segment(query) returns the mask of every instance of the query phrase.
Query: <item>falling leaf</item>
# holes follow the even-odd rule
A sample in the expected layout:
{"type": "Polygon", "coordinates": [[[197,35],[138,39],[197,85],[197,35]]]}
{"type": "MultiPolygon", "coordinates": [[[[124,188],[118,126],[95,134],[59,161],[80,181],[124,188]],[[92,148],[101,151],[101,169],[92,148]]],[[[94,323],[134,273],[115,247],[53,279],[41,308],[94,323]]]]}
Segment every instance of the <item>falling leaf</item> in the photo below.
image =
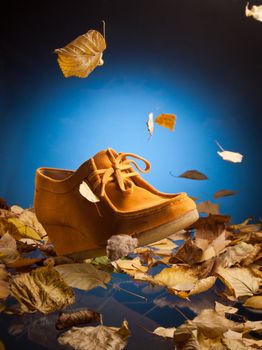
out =
{"type": "Polygon", "coordinates": [[[150,135],[151,138],[154,130],[154,128],[153,113],[149,113],[148,118],[148,120],[146,124],[150,135]]]}
{"type": "Polygon", "coordinates": [[[159,125],[167,128],[171,131],[175,130],[174,129],[176,118],[176,116],[172,114],[161,114],[155,118],[155,123],[159,125]]]}
{"type": "Polygon", "coordinates": [[[216,142],[218,146],[221,150],[223,152],[217,152],[220,157],[222,157],[222,159],[230,162],[237,163],[242,162],[243,157],[244,156],[239,153],[230,151],[225,151],[217,141],[216,142]]]}
{"type": "Polygon", "coordinates": [[[221,261],[222,261],[221,265],[225,268],[230,267],[236,264],[237,263],[239,263],[246,258],[256,250],[256,249],[253,245],[245,243],[246,242],[242,242],[234,246],[229,247],[228,246],[226,250],[221,256],[221,261]]]}
{"type": "Polygon", "coordinates": [[[128,235],[114,235],[110,237],[107,241],[106,251],[107,253],[108,258],[112,261],[114,261],[124,256],[125,256],[134,251],[138,244],[138,242],[137,238],[134,238],[128,235]]]}
{"type": "Polygon", "coordinates": [[[153,332],[153,334],[155,334],[162,337],[167,338],[172,338],[173,340],[174,333],[176,330],[176,328],[175,327],[167,328],[161,327],[157,327],[153,332]]]}
{"type": "Polygon", "coordinates": [[[251,16],[255,19],[262,22],[262,5],[257,6],[255,5],[251,6],[250,10],[249,8],[249,4],[248,2],[245,9],[245,13],[247,17],[251,16]]]}
{"type": "Polygon", "coordinates": [[[85,263],[80,263],[78,264],[71,264],[59,265],[54,267],[59,273],[63,278],[68,285],[74,288],[85,290],[89,290],[98,287],[106,288],[105,283],[109,282],[111,278],[110,274],[109,274],[104,271],[99,270],[91,264],[85,263]]]}
{"type": "Polygon", "coordinates": [[[215,191],[214,197],[215,199],[223,197],[235,195],[237,192],[238,191],[227,190],[221,189],[223,190],[220,190],[216,192],[215,191]]]}
{"type": "Polygon", "coordinates": [[[88,185],[85,181],[82,181],[82,182],[79,187],[79,191],[81,195],[87,199],[89,201],[93,203],[96,203],[100,201],[100,199],[96,196],[88,185]]]}
{"type": "Polygon", "coordinates": [[[199,180],[205,180],[209,178],[204,174],[196,170],[189,170],[185,172],[178,176],[178,177],[190,179],[199,180]]]}
{"type": "Polygon", "coordinates": [[[101,320],[101,314],[92,310],[86,309],[70,312],[61,312],[56,323],[56,328],[60,330],[67,329],[65,328],[70,328],[77,325],[82,324],[96,322],[100,322],[101,320]]]}
{"type": "Polygon", "coordinates": [[[46,267],[42,267],[35,269],[28,273],[23,273],[14,277],[10,286],[11,293],[19,302],[21,306],[21,310],[25,312],[33,312],[37,310],[46,314],[58,309],[61,309],[70,304],[74,303],[74,295],[73,291],[65,282],[54,268],[48,266],[46,267]]]}
{"type": "Polygon", "coordinates": [[[203,213],[215,215],[213,214],[219,214],[219,205],[211,202],[209,201],[205,201],[197,204],[197,209],[199,213],[203,213]]]}
{"type": "Polygon", "coordinates": [[[84,78],[88,76],[97,66],[101,66],[104,63],[102,59],[103,52],[106,48],[106,43],[104,38],[98,31],[94,30],[89,30],[88,32],[78,37],[70,43],[63,48],[56,49],[54,52],[58,55],[58,62],[61,69],[65,77],[75,76],[77,77],[84,78]]]}
{"type": "Polygon", "coordinates": [[[0,265],[0,299],[6,299],[8,296],[10,292],[9,290],[8,275],[8,274],[3,265],[0,265]]]}
{"type": "Polygon", "coordinates": [[[79,327],[74,327],[69,330],[63,334],[58,338],[58,342],[63,345],[70,345],[73,349],[78,350],[85,350],[89,349],[100,350],[105,350],[109,349],[116,350],[121,350],[126,346],[128,337],[132,334],[131,333],[128,327],[128,324],[126,320],[124,320],[120,328],[114,327],[109,327],[101,325],[95,327],[91,327],[93,326],[77,328],[79,327]]]}
{"type": "Polygon", "coordinates": [[[253,309],[258,309],[262,310],[262,296],[260,295],[258,296],[253,296],[249,298],[244,302],[243,306],[253,309]]]}
{"type": "Polygon", "coordinates": [[[251,271],[247,268],[240,268],[236,267],[230,268],[224,268],[221,266],[219,266],[216,272],[222,281],[229,289],[233,293],[236,298],[243,296],[253,296],[254,293],[256,293],[262,280],[261,278],[255,277],[251,271]]]}

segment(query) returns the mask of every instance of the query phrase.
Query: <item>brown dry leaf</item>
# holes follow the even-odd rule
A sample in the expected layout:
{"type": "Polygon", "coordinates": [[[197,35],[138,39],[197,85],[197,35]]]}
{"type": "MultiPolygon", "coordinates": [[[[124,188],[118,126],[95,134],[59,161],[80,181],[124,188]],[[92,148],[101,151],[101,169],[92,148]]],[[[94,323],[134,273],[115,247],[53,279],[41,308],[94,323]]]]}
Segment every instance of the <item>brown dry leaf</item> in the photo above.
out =
{"type": "Polygon", "coordinates": [[[237,298],[243,296],[251,296],[258,291],[260,283],[261,283],[262,279],[254,276],[250,269],[246,268],[239,268],[235,267],[231,268],[223,268],[222,266],[218,266],[216,272],[218,276],[234,295],[237,298]]]}
{"type": "Polygon", "coordinates": [[[176,260],[181,261],[190,265],[194,264],[200,261],[203,253],[203,250],[196,245],[195,242],[190,239],[189,239],[182,245],[181,245],[174,256],[168,261],[171,263],[178,261],[176,260]]]}
{"type": "Polygon", "coordinates": [[[101,325],[95,327],[91,327],[93,326],[77,328],[79,327],[74,327],[64,333],[58,338],[58,342],[63,345],[70,345],[73,349],[78,350],[85,350],[89,349],[104,350],[110,349],[115,350],[121,350],[126,346],[128,337],[132,334],[131,333],[128,327],[128,324],[126,320],[124,320],[120,328],[114,327],[109,327],[101,325]]]}
{"type": "Polygon", "coordinates": [[[139,257],[137,257],[131,260],[124,260],[120,259],[113,262],[112,263],[112,264],[117,271],[120,272],[122,271],[133,277],[134,277],[137,272],[146,272],[148,269],[148,267],[142,265],[140,260],[139,257]]]}
{"type": "Polygon", "coordinates": [[[22,312],[30,312],[39,311],[45,313],[49,313],[55,310],[63,308],[75,302],[73,290],[65,282],[54,268],[50,267],[40,267],[28,273],[23,273],[14,277],[12,281],[10,289],[13,296],[17,299],[20,304],[22,312]]]}
{"type": "Polygon", "coordinates": [[[229,151],[225,151],[217,141],[216,142],[218,146],[221,150],[222,152],[219,151],[217,152],[220,157],[224,160],[231,162],[236,163],[242,162],[243,156],[242,154],[235,152],[229,151]]]}
{"type": "Polygon", "coordinates": [[[8,262],[6,263],[7,267],[12,268],[19,268],[29,266],[42,262],[45,259],[41,258],[19,258],[14,261],[8,262]]]}
{"type": "Polygon", "coordinates": [[[172,114],[161,114],[155,118],[155,123],[159,125],[167,128],[171,131],[174,131],[175,124],[176,120],[176,116],[172,114]]]}
{"type": "Polygon", "coordinates": [[[261,244],[256,244],[252,247],[254,247],[254,249],[241,263],[242,266],[247,267],[253,263],[253,262],[262,258],[261,251],[261,244]]]}
{"type": "Polygon", "coordinates": [[[239,310],[238,309],[231,306],[225,305],[220,303],[216,301],[215,304],[215,311],[222,316],[225,316],[225,313],[235,313],[239,310]]]}
{"type": "Polygon", "coordinates": [[[8,278],[8,274],[6,270],[5,269],[4,265],[0,265],[0,299],[6,299],[10,293],[9,288],[8,278]]]}
{"type": "Polygon", "coordinates": [[[96,269],[92,264],[84,263],[79,263],[77,264],[67,264],[55,266],[54,269],[56,269],[68,285],[74,288],[82,289],[86,291],[97,287],[107,288],[105,284],[109,282],[112,276],[104,271],[96,269]]]}
{"type": "Polygon", "coordinates": [[[227,347],[224,349],[229,350],[254,350],[254,348],[246,345],[243,340],[239,339],[231,339],[225,338],[227,339],[222,339],[222,343],[227,347]]]}
{"type": "Polygon", "coordinates": [[[262,5],[257,6],[255,5],[251,6],[250,10],[249,8],[249,4],[248,2],[245,9],[245,13],[247,17],[251,16],[255,19],[261,22],[262,22],[262,5]]]}
{"type": "Polygon", "coordinates": [[[207,337],[203,334],[200,332],[198,332],[198,336],[197,339],[200,345],[201,350],[229,350],[222,344],[221,340],[222,341],[221,337],[213,338],[207,337]]]}
{"type": "Polygon", "coordinates": [[[208,200],[209,201],[204,201],[197,204],[197,209],[199,213],[213,214],[219,214],[219,204],[213,203],[208,200]]]}
{"type": "Polygon", "coordinates": [[[209,178],[204,174],[196,170],[189,170],[185,172],[178,176],[178,177],[191,179],[198,180],[205,180],[209,178]]]}
{"type": "Polygon", "coordinates": [[[70,312],[62,312],[60,313],[56,323],[56,329],[62,330],[68,328],[81,324],[96,322],[101,322],[101,314],[92,310],[86,309],[70,312]]]}
{"type": "Polygon", "coordinates": [[[8,233],[6,233],[1,237],[0,242],[0,261],[2,261],[6,264],[14,261],[19,257],[19,252],[17,251],[16,240],[8,233]]]}
{"type": "Polygon", "coordinates": [[[155,334],[162,337],[167,338],[172,338],[173,340],[174,333],[176,330],[176,328],[175,327],[167,328],[161,327],[157,327],[153,332],[153,334],[155,334]]]}
{"type": "Polygon", "coordinates": [[[221,255],[221,266],[225,268],[233,266],[238,263],[239,263],[245,259],[246,259],[251,253],[252,255],[255,250],[257,255],[257,250],[253,245],[245,243],[246,242],[242,242],[234,246],[227,247],[226,251],[221,255]]]}
{"type": "Polygon", "coordinates": [[[249,298],[244,302],[243,306],[253,309],[258,309],[262,310],[262,296],[260,295],[258,296],[254,296],[249,298]]]}
{"type": "MultiPolygon", "coordinates": [[[[201,257],[201,262],[206,261],[220,254],[230,242],[229,240],[226,240],[226,231],[224,230],[220,235],[211,242],[210,242],[206,239],[196,238],[195,240],[195,244],[203,250],[203,253],[201,257]]],[[[200,237],[200,235],[197,236],[200,237]]]]}
{"type": "Polygon", "coordinates": [[[89,201],[93,203],[96,203],[100,201],[100,200],[93,192],[89,186],[85,181],[82,181],[82,182],[79,187],[79,191],[81,195],[89,201]]]}
{"type": "Polygon", "coordinates": [[[202,350],[199,343],[197,339],[197,330],[196,326],[191,323],[191,321],[188,321],[178,327],[174,333],[174,342],[176,350],[202,350]]]}
{"type": "Polygon", "coordinates": [[[58,62],[61,69],[65,77],[76,76],[80,78],[84,78],[88,76],[97,66],[101,66],[104,63],[102,59],[103,52],[106,48],[106,44],[105,39],[98,31],[94,30],[89,30],[88,32],[78,37],[70,43],[63,48],[56,49],[54,52],[58,55],[58,62]]]}
{"type": "Polygon", "coordinates": [[[149,113],[148,118],[148,120],[146,124],[148,129],[148,131],[150,135],[151,138],[154,130],[154,128],[153,113],[149,113]]]}
{"type": "Polygon", "coordinates": [[[223,190],[216,191],[214,195],[214,197],[215,199],[223,197],[235,195],[238,192],[236,191],[229,190],[221,189],[223,190]]]}
{"type": "Polygon", "coordinates": [[[213,287],[216,281],[216,277],[214,276],[211,276],[201,279],[198,280],[193,288],[188,294],[188,296],[199,294],[208,290],[213,287]]]}
{"type": "Polygon", "coordinates": [[[229,222],[230,221],[230,217],[229,216],[221,215],[213,215],[211,214],[207,217],[200,217],[192,226],[195,230],[195,238],[199,238],[209,240],[207,241],[211,242],[216,238],[223,232],[225,228],[225,224],[229,222]]]}

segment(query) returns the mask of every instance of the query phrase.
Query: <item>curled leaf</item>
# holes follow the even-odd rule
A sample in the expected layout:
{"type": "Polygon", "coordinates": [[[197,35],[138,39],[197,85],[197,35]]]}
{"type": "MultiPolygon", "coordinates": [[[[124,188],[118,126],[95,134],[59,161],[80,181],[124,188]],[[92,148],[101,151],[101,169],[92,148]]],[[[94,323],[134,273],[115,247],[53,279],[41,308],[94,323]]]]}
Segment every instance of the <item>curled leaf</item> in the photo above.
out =
{"type": "Polygon", "coordinates": [[[221,189],[223,190],[216,191],[214,195],[214,197],[215,199],[223,197],[235,195],[238,192],[236,191],[229,190],[221,189]]]}
{"type": "Polygon", "coordinates": [[[58,63],[65,77],[76,76],[80,78],[84,78],[88,76],[96,67],[103,64],[102,56],[103,52],[106,48],[106,43],[104,38],[98,31],[94,30],[89,30],[88,32],[78,37],[70,43],[63,48],[56,49],[54,52],[58,55],[58,63]]]}
{"type": "Polygon", "coordinates": [[[174,129],[176,118],[177,117],[173,114],[169,114],[165,113],[166,114],[161,114],[155,118],[155,123],[159,125],[167,128],[171,131],[175,130],[174,129]]]}
{"type": "Polygon", "coordinates": [[[204,174],[196,170],[189,170],[185,172],[178,176],[178,177],[191,179],[198,180],[205,180],[209,178],[204,174]]]}
{"type": "Polygon", "coordinates": [[[83,180],[79,187],[79,191],[81,195],[87,199],[89,201],[93,203],[99,202],[100,200],[93,192],[86,182],[84,181],[83,180]]]}
{"type": "Polygon", "coordinates": [[[49,313],[57,309],[61,309],[70,304],[74,303],[74,292],[64,281],[56,270],[49,266],[47,267],[40,267],[28,273],[23,273],[14,277],[12,281],[10,289],[13,296],[17,299],[20,304],[22,312],[30,312],[39,311],[45,313],[49,313]]]}
{"type": "Polygon", "coordinates": [[[60,330],[68,328],[81,324],[96,322],[100,322],[101,318],[101,314],[97,312],[87,309],[83,310],[82,310],[71,312],[61,312],[56,323],[56,328],[60,330]]]}

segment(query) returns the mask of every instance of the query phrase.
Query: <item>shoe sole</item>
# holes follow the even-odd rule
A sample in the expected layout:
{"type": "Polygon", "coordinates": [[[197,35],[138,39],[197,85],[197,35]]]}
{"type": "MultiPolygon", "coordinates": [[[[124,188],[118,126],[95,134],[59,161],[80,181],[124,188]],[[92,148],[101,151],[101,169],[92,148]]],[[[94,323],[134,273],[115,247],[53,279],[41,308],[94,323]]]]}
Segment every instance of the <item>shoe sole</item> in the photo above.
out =
{"type": "MultiPolygon", "coordinates": [[[[138,239],[138,246],[141,246],[156,242],[188,227],[198,220],[199,216],[197,209],[195,209],[190,211],[181,217],[173,221],[169,222],[165,224],[149,230],[139,233],[131,236],[138,239]]],[[[67,254],[65,255],[77,261],[81,261],[82,260],[99,256],[103,256],[106,255],[106,247],[101,248],[83,251],[67,254]]]]}

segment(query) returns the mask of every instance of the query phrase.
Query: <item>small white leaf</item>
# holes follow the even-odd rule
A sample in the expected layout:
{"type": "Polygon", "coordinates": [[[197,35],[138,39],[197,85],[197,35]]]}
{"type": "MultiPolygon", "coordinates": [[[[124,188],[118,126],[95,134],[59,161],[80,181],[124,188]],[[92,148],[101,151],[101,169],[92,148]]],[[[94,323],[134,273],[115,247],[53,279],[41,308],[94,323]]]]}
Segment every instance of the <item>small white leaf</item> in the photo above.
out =
{"type": "Polygon", "coordinates": [[[248,8],[249,4],[248,2],[245,9],[245,13],[247,17],[250,16],[251,16],[255,19],[262,22],[262,5],[258,6],[253,5],[250,9],[248,8]]]}
{"type": "Polygon", "coordinates": [[[153,133],[154,128],[153,113],[149,113],[148,117],[147,126],[150,136],[151,137],[153,133]]]}
{"type": "Polygon", "coordinates": [[[84,181],[83,180],[79,187],[79,191],[81,195],[87,199],[89,201],[93,203],[99,202],[100,200],[93,192],[86,182],[84,181]]]}
{"type": "Polygon", "coordinates": [[[224,160],[235,163],[239,163],[242,162],[243,156],[242,154],[236,152],[228,151],[224,150],[218,142],[216,140],[216,142],[218,146],[221,150],[221,152],[219,151],[217,152],[220,157],[224,160]]]}

